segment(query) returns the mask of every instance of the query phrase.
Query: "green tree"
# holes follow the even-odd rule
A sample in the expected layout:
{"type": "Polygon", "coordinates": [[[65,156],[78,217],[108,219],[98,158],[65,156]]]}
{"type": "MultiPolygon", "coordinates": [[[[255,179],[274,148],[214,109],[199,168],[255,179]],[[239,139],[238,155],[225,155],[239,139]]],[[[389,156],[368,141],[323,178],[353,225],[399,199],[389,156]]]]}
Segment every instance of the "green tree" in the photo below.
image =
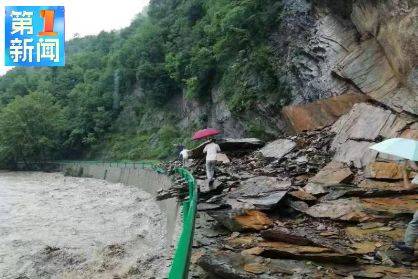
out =
{"type": "MultiPolygon", "coordinates": [[[[170,143],[191,136],[185,132],[177,134],[177,130],[200,128],[205,121],[203,116],[181,129],[177,120],[179,105],[179,98],[183,93],[189,100],[203,102],[211,100],[211,93],[214,88],[219,89],[219,98],[224,98],[230,110],[238,117],[251,124],[246,113],[266,108],[275,113],[290,100],[289,90],[283,77],[274,62],[270,39],[280,22],[282,14],[282,0],[151,0],[149,7],[143,14],[139,14],[128,27],[118,31],[102,32],[98,35],[72,39],[66,43],[66,67],[38,68],[16,67],[0,78],[0,110],[4,107],[4,113],[10,114],[20,106],[36,103],[34,97],[25,97],[33,94],[52,98],[47,106],[58,107],[69,121],[62,128],[66,133],[59,133],[63,152],[48,151],[45,155],[40,154],[38,144],[28,145],[22,150],[11,148],[18,129],[11,126],[12,118],[2,120],[4,132],[10,132],[10,138],[4,134],[2,145],[4,151],[0,156],[6,158],[62,156],[66,158],[82,158],[101,148],[113,150],[111,157],[138,159],[142,157],[164,157],[171,153],[170,143]],[[121,120],[128,117],[134,118],[121,126],[121,120]],[[147,115],[159,115],[156,119],[148,120],[147,115]],[[120,126],[130,127],[121,130],[120,126]]],[[[32,135],[37,124],[30,122],[34,127],[26,128],[32,135]]]]}
{"type": "Polygon", "coordinates": [[[51,95],[40,93],[31,93],[23,97],[18,96],[14,100],[1,110],[0,115],[0,161],[11,163],[21,161],[41,161],[58,158],[60,156],[63,142],[65,137],[67,122],[64,116],[62,108],[56,104],[54,99],[51,95]]]}

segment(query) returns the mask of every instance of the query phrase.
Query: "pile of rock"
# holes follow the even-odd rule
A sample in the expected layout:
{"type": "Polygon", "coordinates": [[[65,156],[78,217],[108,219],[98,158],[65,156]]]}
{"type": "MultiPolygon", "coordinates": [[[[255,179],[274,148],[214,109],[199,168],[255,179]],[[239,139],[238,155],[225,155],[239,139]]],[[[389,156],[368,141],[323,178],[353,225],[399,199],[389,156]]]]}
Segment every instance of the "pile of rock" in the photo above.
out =
{"type": "MultiPolygon", "coordinates": [[[[418,105],[416,59],[417,50],[414,32],[417,7],[407,1],[352,1],[350,18],[355,30],[334,17],[332,12],[319,12],[316,36],[301,36],[310,38],[321,37],[318,41],[313,40],[305,49],[309,55],[299,55],[304,69],[296,72],[295,79],[304,81],[299,95],[304,96],[316,91],[316,79],[327,86],[326,94],[340,95],[328,99],[285,107],[280,118],[286,120],[289,130],[300,134],[279,139],[261,147],[261,142],[252,139],[242,151],[240,141],[221,147],[231,159],[231,163],[218,166],[216,183],[211,188],[206,185],[202,151],[203,145],[191,152],[196,161],[190,167],[200,186],[200,196],[192,261],[192,275],[196,278],[418,278],[417,261],[407,257],[392,246],[393,241],[401,240],[407,223],[418,206],[418,191],[405,190],[402,185],[401,166],[395,159],[370,150],[371,145],[386,138],[407,137],[418,139],[418,105]],[[323,60],[323,55],[333,58],[323,60]]],[[[277,43],[280,47],[279,53],[289,60],[285,53],[297,38],[288,35],[289,19],[282,21],[287,25],[277,43]]],[[[298,16],[289,11],[293,21],[298,16]]]]}
{"type": "Polygon", "coordinates": [[[210,187],[206,184],[203,160],[196,160],[189,167],[199,184],[200,192],[191,270],[194,278],[417,278],[418,262],[392,247],[393,241],[402,239],[405,227],[418,206],[418,190],[404,190],[402,183],[401,165],[392,159],[368,150],[368,146],[385,138],[417,133],[417,119],[411,116],[402,116],[369,103],[358,103],[332,126],[304,132],[268,143],[265,147],[246,145],[246,153],[226,151],[232,163],[218,165],[216,182],[210,187]]]}

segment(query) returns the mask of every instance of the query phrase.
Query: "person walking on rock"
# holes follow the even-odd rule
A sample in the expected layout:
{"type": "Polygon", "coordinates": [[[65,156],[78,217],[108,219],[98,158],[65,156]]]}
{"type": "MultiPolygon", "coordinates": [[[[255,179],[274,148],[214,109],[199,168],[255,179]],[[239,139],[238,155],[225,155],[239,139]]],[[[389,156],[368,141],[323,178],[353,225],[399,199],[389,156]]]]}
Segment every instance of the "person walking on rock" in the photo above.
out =
{"type": "Polygon", "coordinates": [[[213,184],[216,164],[216,157],[219,152],[221,152],[221,150],[218,144],[216,144],[214,139],[210,139],[209,142],[204,148],[203,152],[206,153],[206,173],[209,185],[213,184]]]}
{"type": "Polygon", "coordinates": [[[182,161],[182,165],[185,166],[186,166],[187,160],[188,162],[189,154],[189,150],[187,149],[183,146],[183,148],[180,153],[180,156],[182,161]]]}
{"type": "MultiPolygon", "coordinates": [[[[415,254],[414,253],[414,248],[416,241],[418,237],[418,207],[412,220],[408,225],[404,237],[404,241],[395,243],[395,246],[401,250],[411,255],[415,254]]],[[[415,162],[409,161],[409,165],[407,160],[405,163],[405,168],[403,169],[403,173],[404,185],[406,189],[415,189],[418,185],[418,175],[416,175],[411,184],[409,180],[409,175],[411,168],[415,171],[418,171],[418,168],[415,162]]]]}

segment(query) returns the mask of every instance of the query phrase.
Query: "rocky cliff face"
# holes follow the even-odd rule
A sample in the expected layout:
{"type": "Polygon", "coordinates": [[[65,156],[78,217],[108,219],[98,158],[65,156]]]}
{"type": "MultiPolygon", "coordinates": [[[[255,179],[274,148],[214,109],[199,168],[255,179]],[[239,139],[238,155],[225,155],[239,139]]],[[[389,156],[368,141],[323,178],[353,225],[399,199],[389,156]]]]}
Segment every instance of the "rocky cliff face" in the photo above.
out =
{"type": "Polygon", "coordinates": [[[337,4],[332,5],[330,1],[300,1],[287,2],[285,17],[279,31],[275,37],[273,46],[277,48],[278,64],[287,71],[288,77],[291,81],[296,103],[305,103],[313,100],[342,94],[349,90],[355,90],[365,94],[395,110],[417,114],[417,100],[418,28],[417,24],[418,16],[417,1],[371,1],[367,0],[355,1],[341,1],[337,4]]]}
{"type": "Polygon", "coordinates": [[[362,1],[358,1],[354,3],[351,17],[360,35],[360,41],[352,48],[347,56],[339,62],[335,69],[335,73],[353,83],[359,90],[396,111],[418,114],[418,81],[417,77],[418,71],[418,9],[416,1],[362,1]]]}
{"type": "MultiPolygon", "coordinates": [[[[284,10],[282,23],[271,37],[271,46],[274,50],[277,75],[282,76],[289,82],[293,97],[293,104],[305,104],[317,100],[345,94],[362,94],[397,112],[418,115],[418,6],[416,0],[378,1],[364,0],[335,2],[322,0],[313,1],[298,0],[296,1],[284,1],[284,10]]],[[[259,106],[257,111],[239,116],[233,115],[219,96],[219,91],[214,89],[211,104],[204,108],[208,125],[224,129],[227,136],[241,137],[248,132],[248,119],[258,119],[274,135],[287,129],[279,112],[268,110],[268,103],[259,106]]],[[[184,117],[186,125],[191,115],[202,112],[202,107],[189,105],[185,107],[192,112],[184,117]]]]}
{"type": "MultiPolygon", "coordinates": [[[[278,132],[288,129],[298,135],[279,138],[247,156],[237,156],[225,149],[233,164],[218,166],[217,179],[212,188],[206,187],[203,164],[196,160],[190,167],[200,186],[200,196],[192,261],[192,275],[196,278],[417,278],[417,258],[407,257],[393,246],[393,242],[401,240],[407,223],[417,208],[417,189],[405,189],[402,180],[403,167],[389,156],[370,150],[370,145],[388,138],[403,137],[418,139],[418,60],[418,1],[359,0],[355,1],[298,1],[285,1],[285,11],[282,24],[271,40],[276,52],[277,73],[286,76],[290,83],[294,97],[293,104],[284,108],[281,114],[261,110],[253,113],[272,119],[278,132]]],[[[215,99],[207,118],[214,126],[237,121],[219,99],[215,99]],[[221,106],[223,113],[215,112],[221,106]]],[[[242,121],[238,135],[245,134],[245,121],[242,121]]]]}
{"type": "MultiPolygon", "coordinates": [[[[270,45],[274,53],[273,58],[277,75],[283,78],[289,84],[293,98],[291,106],[282,111],[275,109],[274,101],[268,99],[263,103],[258,104],[255,110],[247,111],[238,115],[230,111],[219,88],[212,89],[211,95],[202,103],[187,100],[182,96],[175,96],[167,108],[179,119],[177,126],[181,129],[196,127],[209,126],[221,129],[227,137],[241,137],[251,135],[254,127],[262,129],[264,133],[273,138],[289,131],[299,132],[319,124],[328,125],[350,109],[356,103],[370,99],[395,112],[403,114],[418,115],[418,4],[416,0],[346,0],[342,1],[320,0],[284,0],[281,24],[270,37],[270,45]],[[312,103],[311,107],[307,109],[304,105],[312,103]],[[330,99],[321,104],[321,99],[330,99]],[[296,115],[300,120],[295,120],[296,115]]],[[[168,117],[159,112],[160,119],[154,123],[159,123],[168,117]]],[[[150,123],[148,117],[145,122],[150,123]]]]}
{"type": "Polygon", "coordinates": [[[295,103],[304,103],[319,99],[342,94],[351,86],[345,82],[332,75],[333,68],[348,52],[349,48],[356,42],[357,31],[349,17],[351,6],[347,1],[341,1],[339,10],[325,1],[311,1],[299,0],[297,1],[285,1],[284,17],[282,23],[278,28],[278,32],[272,37],[272,47],[276,50],[277,68],[285,74],[291,85],[295,103]]]}

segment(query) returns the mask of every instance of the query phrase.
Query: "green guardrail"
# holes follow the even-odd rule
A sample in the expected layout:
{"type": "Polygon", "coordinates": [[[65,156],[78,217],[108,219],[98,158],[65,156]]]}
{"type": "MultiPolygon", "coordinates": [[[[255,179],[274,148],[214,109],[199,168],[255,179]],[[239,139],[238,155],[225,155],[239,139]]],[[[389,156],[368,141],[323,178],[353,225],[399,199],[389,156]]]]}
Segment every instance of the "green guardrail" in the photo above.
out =
{"type": "Polygon", "coordinates": [[[182,231],[179,238],[169,274],[169,279],[184,279],[188,278],[189,267],[193,240],[195,221],[197,206],[198,196],[197,187],[195,179],[190,172],[183,168],[178,168],[174,170],[187,182],[189,192],[189,196],[187,200],[183,202],[182,206],[183,222],[182,231]]]}
{"type": "MultiPolygon", "coordinates": [[[[198,194],[196,181],[192,174],[187,170],[183,168],[176,168],[174,171],[180,175],[187,183],[189,196],[182,204],[183,226],[177,245],[168,278],[171,279],[184,279],[188,278],[189,267],[194,234],[195,220],[197,209],[198,194]]],[[[122,167],[126,167],[130,166],[136,168],[136,167],[153,170],[159,173],[165,173],[164,169],[157,165],[157,161],[54,161],[52,162],[31,162],[31,164],[41,164],[39,165],[48,164],[66,165],[89,164],[109,164],[109,166],[122,167]]]]}

